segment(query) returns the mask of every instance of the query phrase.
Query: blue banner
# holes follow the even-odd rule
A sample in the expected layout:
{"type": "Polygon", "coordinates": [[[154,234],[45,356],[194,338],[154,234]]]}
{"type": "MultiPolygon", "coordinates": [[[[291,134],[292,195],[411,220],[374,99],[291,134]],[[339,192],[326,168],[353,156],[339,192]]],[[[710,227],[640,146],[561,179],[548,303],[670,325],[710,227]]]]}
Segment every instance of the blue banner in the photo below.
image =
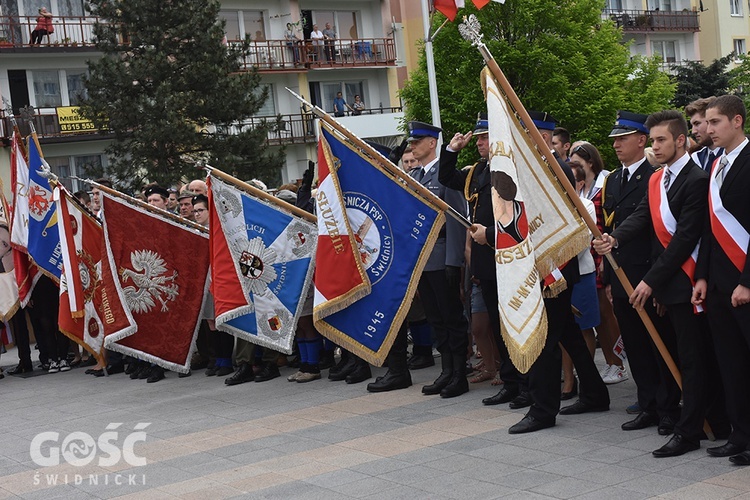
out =
{"type": "Polygon", "coordinates": [[[60,238],[57,223],[57,214],[52,191],[48,179],[42,175],[43,160],[36,141],[31,137],[28,142],[29,187],[28,192],[29,211],[28,244],[28,253],[45,274],[58,281],[62,272],[63,261],[60,243],[60,238]]]}
{"type": "MultiPolygon", "coordinates": [[[[338,139],[323,126],[322,134],[330,149],[329,165],[334,165],[341,188],[346,214],[358,245],[358,249],[372,286],[371,293],[338,312],[315,323],[322,334],[359,356],[377,365],[382,365],[397,333],[409,309],[422,271],[445,219],[442,211],[408,188],[379,165],[378,161],[368,158],[353,146],[338,139]]],[[[325,277],[316,276],[316,281],[325,277]]]]}

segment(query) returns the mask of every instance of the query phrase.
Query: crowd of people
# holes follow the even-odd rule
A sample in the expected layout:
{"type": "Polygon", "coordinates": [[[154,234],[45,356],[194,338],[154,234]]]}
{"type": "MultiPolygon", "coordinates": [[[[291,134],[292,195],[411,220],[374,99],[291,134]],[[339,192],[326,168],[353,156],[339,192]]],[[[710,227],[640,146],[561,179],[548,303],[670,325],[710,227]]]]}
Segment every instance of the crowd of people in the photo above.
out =
{"type": "MultiPolygon", "coordinates": [[[[647,115],[620,111],[609,136],[620,165],[608,171],[597,148],[587,141],[571,142],[570,134],[545,112],[529,112],[544,141],[543,154],[560,166],[603,236],[560,268],[568,288],[544,298],[548,327],[543,349],[527,373],[521,373],[511,361],[501,332],[494,242],[503,234],[521,242],[519,223],[511,203],[507,218],[500,217],[494,199],[507,188],[490,173],[491,151],[487,115],[480,115],[473,131],[453,135],[438,149],[441,128],[411,121],[404,145],[392,157],[411,177],[472,222],[468,230],[450,217],[441,231],[419,279],[417,293],[386,360],[387,372],[366,385],[369,392],[395,391],[412,385],[410,371],[433,366],[438,356],[441,368],[438,378],[421,388],[423,394],[451,398],[468,393],[472,384],[488,382],[499,391],[481,402],[489,406],[507,404],[513,409],[530,408],[509,433],[527,433],[554,426],[559,415],[568,416],[610,410],[609,386],[633,377],[636,390],[623,431],[651,428],[672,438],[652,455],[671,458],[699,449],[701,441],[712,435],[726,443],[706,448],[708,453],[740,465],[750,465],[750,395],[742,382],[750,356],[750,269],[746,258],[750,235],[750,209],[744,189],[750,188],[750,149],[744,134],[745,106],[735,95],[699,99],[682,111],[668,110],[647,115]],[[681,374],[681,388],[640,315],[645,313],[681,374]],[[458,156],[475,139],[479,162],[459,169],[458,156]],[[600,371],[593,360],[597,342],[603,353],[604,366],[600,371]],[[622,283],[616,267],[606,256],[611,253],[631,286],[622,283]]],[[[299,319],[293,357],[260,347],[216,329],[211,308],[206,311],[190,369],[223,378],[227,386],[272,380],[281,376],[280,367],[291,366],[288,382],[307,383],[321,379],[326,368],[328,380],[357,384],[373,377],[368,363],[322,337],[313,324],[311,291],[299,319]]],[[[25,313],[29,317],[39,349],[40,368],[55,373],[83,363],[94,376],[123,374],[152,383],[166,378],[164,368],[110,352],[105,365],[78,351],[50,320],[57,300],[57,286],[45,277],[35,289],[31,307],[15,315],[11,324],[21,363],[8,372],[14,376],[34,370],[25,313]]],[[[141,196],[149,204],[206,227],[209,220],[208,185],[201,179],[179,187],[146,186],[141,196]]],[[[250,184],[313,213],[315,209],[313,162],[299,184],[286,184],[273,191],[255,179],[250,184]]],[[[96,188],[75,195],[96,214],[101,208],[101,192],[96,188]]]]}

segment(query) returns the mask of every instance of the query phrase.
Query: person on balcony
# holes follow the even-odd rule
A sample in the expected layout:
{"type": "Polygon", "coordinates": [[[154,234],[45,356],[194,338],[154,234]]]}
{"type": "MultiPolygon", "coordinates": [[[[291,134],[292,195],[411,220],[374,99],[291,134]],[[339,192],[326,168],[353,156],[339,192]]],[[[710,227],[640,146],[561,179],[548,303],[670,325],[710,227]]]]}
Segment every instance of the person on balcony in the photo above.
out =
{"type": "Polygon", "coordinates": [[[53,15],[44,7],[41,7],[38,12],[37,22],[36,26],[31,35],[31,45],[35,44],[39,45],[44,37],[54,32],[54,28],[52,22],[53,15]]]}
{"type": "Polygon", "coordinates": [[[315,24],[310,35],[314,49],[315,57],[317,61],[321,61],[323,56],[324,36],[320,30],[317,24],[315,24]]]}
{"type": "Polygon", "coordinates": [[[336,51],[335,47],[336,33],[332,28],[330,23],[326,23],[325,28],[322,32],[324,37],[325,50],[326,58],[328,62],[336,62],[336,51]]]}
{"type": "Polygon", "coordinates": [[[286,45],[292,52],[293,56],[293,60],[295,65],[299,63],[299,50],[298,45],[300,41],[295,32],[293,23],[287,23],[285,32],[284,37],[286,41],[286,45]]]}
{"type": "Polygon", "coordinates": [[[354,101],[351,107],[353,116],[354,115],[361,115],[362,113],[365,109],[365,104],[361,99],[360,95],[355,95],[354,101]]]}

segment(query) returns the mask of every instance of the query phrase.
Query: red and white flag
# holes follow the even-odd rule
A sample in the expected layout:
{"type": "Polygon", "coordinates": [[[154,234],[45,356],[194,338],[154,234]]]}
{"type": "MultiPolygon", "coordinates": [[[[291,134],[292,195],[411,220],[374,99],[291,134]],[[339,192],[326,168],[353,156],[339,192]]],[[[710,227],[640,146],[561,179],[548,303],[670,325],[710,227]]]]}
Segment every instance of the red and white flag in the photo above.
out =
{"type": "Polygon", "coordinates": [[[339,167],[338,160],[330,153],[328,144],[321,139],[318,148],[318,173],[319,185],[316,197],[318,233],[318,242],[316,256],[314,311],[314,320],[318,321],[345,308],[371,292],[371,284],[360,256],[357,243],[346,212],[342,192],[336,172],[339,167]],[[331,165],[327,158],[333,158],[331,165]],[[322,276],[326,279],[316,279],[322,276]]]}
{"type": "MultiPolygon", "coordinates": [[[[447,17],[450,21],[454,21],[458,11],[458,9],[465,7],[465,0],[434,0],[434,8],[447,17]]],[[[481,9],[490,3],[491,1],[504,4],[506,0],[472,0],[477,9],[481,9]]]]}
{"type": "Polygon", "coordinates": [[[0,325],[5,321],[10,319],[19,307],[18,287],[15,278],[13,249],[10,243],[10,209],[4,194],[4,186],[0,178],[0,325]]]}
{"type": "Polygon", "coordinates": [[[54,192],[57,208],[62,251],[64,263],[60,286],[60,304],[58,322],[60,331],[90,352],[102,365],[104,360],[104,339],[111,334],[129,335],[135,332],[136,328],[133,318],[120,299],[107,258],[103,230],[101,224],[78,206],[65,189],[57,186],[54,192]]]}
{"type": "Polygon", "coordinates": [[[123,332],[105,337],[105,347],[155,364],[167,369],[187,373],[201,320],[207,288],[209,267],[209,244],[207,232],[199,231],[146,210],[124,199],[102,192],[102,211],[109,263],[121,300],[131,312],[137,325],[137,332],[129,336],[123,332]]]}

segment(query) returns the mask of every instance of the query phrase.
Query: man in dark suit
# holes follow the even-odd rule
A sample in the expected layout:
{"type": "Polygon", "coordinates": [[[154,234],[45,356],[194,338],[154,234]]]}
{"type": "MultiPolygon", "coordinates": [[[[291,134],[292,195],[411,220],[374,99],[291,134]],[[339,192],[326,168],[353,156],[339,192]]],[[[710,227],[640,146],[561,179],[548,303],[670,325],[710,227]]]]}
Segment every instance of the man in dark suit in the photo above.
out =
{"type": "Polygon", "coordinates": [[[732,462],[739,465],[750,465],[750,393],[747,382],[747,369],[750,364],[750,262],[747,258],[750,226],[750,148],[744,133],[746,111],[742,100],[735,96],[727,95],[718,97],[706,109],[707,130],[715,145],[724,148],[725,152],[712,170],[709,183],[710,224],[701,246],[696,275],[697,281],[693,296],[693,304],[705,304],[726,394],[726,405],[732,429],[728,442],[722,446],[706,449],[710,455],[720,457],[729,456],[732,462]]]}
{"type": "Polygon", "coordinates": [[[707,98],[702,98],[694,101],[685,107],[685,112],[689,118],[690,123],[692,127],[692,133],[695,139],[698,143],[698,147],[691,155],[694,162],[706,172],[710,172],[712,166],[716,159],[720,157],[723,153],[723,148],[715,146],[712,139],[707,132],[707,123],[705,115],[707,106],[716,98],[712,96],[707,98]]]}
{"type": "MultiPolygon", "coordinates": [[[[486,113],[480,113],[474,131],[466,134],[456,133],[448,145],[444,145],[440,153],[439,176],[440,183],[449,188],[463,192],[469,204],[470,219],[476,228],[482,227],[483,241],[479,235],[472,239],[470,269],[472,276],[479,281],[484,301],[488,306],[498,303],[497,275],[493,248],[490,242],[494,241],[494,229],[495,219],[493,213],[489,166],[488,162],[489,152],[488,122],[486,113]],[[456,170],[459,152],[468,144],[472,137],[476,137],[477,149],[481,159],[469,169],[456,170]]],[[[501,336],[499,313],[496,308],[489,316],[490,325],[501,359],[499,374],[504,383],[498,394],[482,401],[487,405],[506,403],[518,396],[520,376],[518,371],[510,360],[507,348],[501,336]]]]}
{"type": "MultiPolygon", "coordinates": [[[[679,335],[676,340],[683,384],[683,406],[680,419],[675,425],[673,437],[667,444],[653,452],[654,457],[678,456],[699,448],[710,391],[721,394],[721,387],[710,372],[712,355],[706,355],[712,351],[707,322],[702,312],[695,311],[691,301],[694,272],[698,248],[708,209],[708,175],[690,157],[686,150],[688,127],[683,114],[678,111],[663,111],[649,116],[645,124],[649,129],[654,155],[664,168],[650,176],[648,191],[635,211],[610,235],[606,234],[594,243],[597,251],[603,254],[609,252],[613,245],[623,244],[645,233],[651,234],[653,265],[636,287],[629,302],[640,310],[652,296],[666,307],[669,318],[679,335]]],[[[724,418],[722,432],[728,431],[728,421],[724,418]]]]}
{"type": "MultiPolygon", "coordinates": [[[[657,425],[660,435],[670,435],[679,416],[680,391],[656,349],[646,329],[637,312],[629,302],[628,296],[609,263],[605,260],[604,282],[612,299],[632,374],[637,386],[638,401],[641,411],[635,419],[622,425],[622,430],[635,430],[657,425]]],[[[607,177],[602,192],[602,206],[604,218],[604,232],[610,234],[632,214],[645,195],[650,177],[655,170],[645,158],[645,149],[648,137],[648,129],[645,125],[646,115],[620,111],[610,136],[613,140],[613,146],[622,166],[607,177]]],[[[627,276],[631,284],[639,284],[651,267],[651,237],[646,231],[629,241],[612,249],[612,254],[627,276]]],[[[659,317],[651,301],[646,301],[644,308],[671,351],[675,350],[674,333],[667,319],[659,317]]]]}
{"type": "MultiPolygon", "coordinates": [[[[439,394],[445,398],[456,397],[469,391],[466,375],[466,357],[468,346],[468,327],[460,297],[461,272],[466,231],[460,223],[451,217],[447,217],[446,223],[435,244],[421,275],[418,290],[427,319],[434,331],[436,347],[441,354],[442,371],[439,377],[431,384],[423,387],[422,392],[427,395],[439,394]]],[[[413,121],[408,123],[410,145],[414,156],[423,167],[412,170],[409,174],[434,194],[445,201],[460,213],[465,214],[465,202],[460,192],[441,186],[438,181],[438,160],[436,148],[441,129],[425,123],[413,121]]],[[[411,378],[407,369],[405,329],[397,337],[388,359],[389,372],[382,378],[368,385],[368,392],[379,392],[411,386],[411,378]]]]}

